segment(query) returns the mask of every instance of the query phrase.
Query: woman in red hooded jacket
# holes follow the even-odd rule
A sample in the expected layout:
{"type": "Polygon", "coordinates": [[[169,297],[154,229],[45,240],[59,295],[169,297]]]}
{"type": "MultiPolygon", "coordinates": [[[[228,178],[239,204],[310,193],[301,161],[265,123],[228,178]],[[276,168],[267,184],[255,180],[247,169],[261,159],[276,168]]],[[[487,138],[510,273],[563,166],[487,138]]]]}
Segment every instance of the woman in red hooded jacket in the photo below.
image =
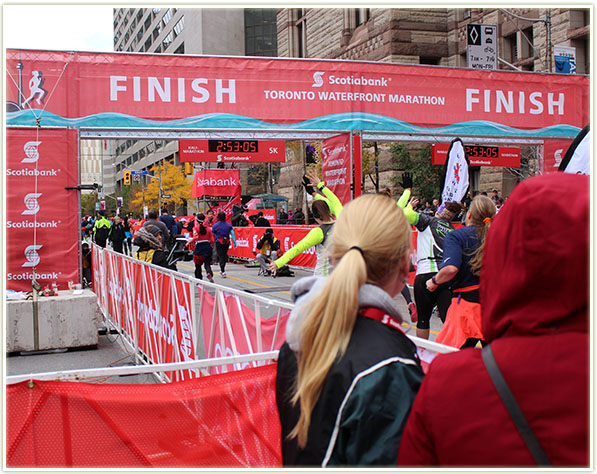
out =
{"type": "MultiPolygon", "coordinates": [[[[480,280],[483,333],[501,372],[549,463],[555,466],[578,467],[589,465],[589,340],[588,332],[589,246],[589,176],[554,173],[531,178],[519,184],[494,220],[486,241],[480,280]]],[[[398,466],[489,467],[529,467],[537,464],[496,389],[483,361],[481,349],[470,348],[437,357],[432,363],[416,398],[402,437],[398,459],[398,466]]]]}

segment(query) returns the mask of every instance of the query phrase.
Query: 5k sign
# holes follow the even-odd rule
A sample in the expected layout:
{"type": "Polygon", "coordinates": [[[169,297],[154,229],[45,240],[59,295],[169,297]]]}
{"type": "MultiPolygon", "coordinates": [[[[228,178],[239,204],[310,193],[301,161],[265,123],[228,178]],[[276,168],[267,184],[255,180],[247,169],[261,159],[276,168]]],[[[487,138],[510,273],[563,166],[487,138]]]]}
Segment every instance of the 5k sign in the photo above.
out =
{"type": "Polygon", "coordinates": [[[76,131],[66,130],[18,130],[7,128],[6,133],[7,142],[6,157],[6,199],[11,205],[7,207],[6,223],[7,255],[6,288],[18,291],[31,291],[34,269],[42,286],[56,282],[60,289],[65,289],[68,280],[79,281],[78,208],[78,198],[76,190],[65,190],[69,186],[76,186],[78,182],[77,143],[76,131]]]}

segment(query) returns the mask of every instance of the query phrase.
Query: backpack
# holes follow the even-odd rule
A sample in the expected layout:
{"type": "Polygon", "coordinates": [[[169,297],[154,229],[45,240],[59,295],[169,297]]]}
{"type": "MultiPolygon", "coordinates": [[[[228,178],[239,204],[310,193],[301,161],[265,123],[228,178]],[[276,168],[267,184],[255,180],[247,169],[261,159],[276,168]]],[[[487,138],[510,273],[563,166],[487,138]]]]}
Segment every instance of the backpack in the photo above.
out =
{"type": "Polygon", "coordinates": [[[276,275],[277,276],[287,276],[291,277],[295,275],[288,266],[289,265],[285,265],[283,266],[277,270],[276,275]]]}
{"type": "Polygon", "coordinates": [[[101,226],[96,229],[95,234],[95,241],[98,242],[106,242],[107,239],[110,232],[111,228],[106,226],[101,226]]]}

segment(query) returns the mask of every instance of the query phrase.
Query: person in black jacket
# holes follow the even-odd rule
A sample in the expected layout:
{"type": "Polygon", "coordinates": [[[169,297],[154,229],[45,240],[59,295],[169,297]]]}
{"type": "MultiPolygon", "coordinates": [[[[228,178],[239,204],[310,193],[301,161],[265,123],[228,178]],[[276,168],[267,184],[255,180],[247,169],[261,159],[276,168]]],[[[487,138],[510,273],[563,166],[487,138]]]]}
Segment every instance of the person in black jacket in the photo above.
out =
{"type": "Polygon", "coordinates": [[[136,256],[137,259],[157,265],[166,268],[176,270],[176,265],[168,266],[167,256],[163,249],[163,235],[159,227],[150,224],[142,227],[137,231],[137,235],[132,243],[139,247],[136,256]]]}
{"type": "Polygon", "coordinates": [[[415,345],[401,330],[403,318],[394,298],[403,288],[409,272],[411,232],[402,210],[390,199],[381,195],[364,195],[348,203],[337,219],[329,251],[335,267],[328,277],[316,276],[299,280],[291,287],[291,297],[295,303],[286,326],[286,341],[281,347],[278,358],[276,386],[276,399],[281,426],[282,459],[284,466],[353,466],[362,465],[395,466],[404,425],[423,378],[423,373],[415,345]]]}
{"type": "Polygon", "coordinates": [[[112,242],[113,250],[119,253],[123,253],[123,243],[126,238],[126,234],[125,229],[120,217],[116,216],[114,219],[108,238],[112,242]]]}
{"type": "Polygon", "coordinates": [[[256,258],[261,267],[265,272],[269,272],[268,267],[268,263],[270,263],[278,258],[278,252],[280,248],[280,241],[274,236],[272,227],[268,227],[263,235],[257,243],[256,247],[259,252],[256,256],[256,258]]]}

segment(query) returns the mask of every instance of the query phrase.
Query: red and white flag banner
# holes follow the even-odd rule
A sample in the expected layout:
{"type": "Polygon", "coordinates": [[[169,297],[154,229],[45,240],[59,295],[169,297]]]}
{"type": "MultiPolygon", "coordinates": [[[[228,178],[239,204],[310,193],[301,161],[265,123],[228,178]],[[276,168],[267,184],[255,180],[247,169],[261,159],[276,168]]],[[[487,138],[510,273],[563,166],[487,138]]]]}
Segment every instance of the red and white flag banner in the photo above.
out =
{"type": "Polygon", "coordinates": [[[323,159],[322,166],[323,181],[344,205],[351,199],[351,176],[352,170],[350,152],[350,134],[346,133],[331,137],[323,141],[321,151],[323,159]]]}
{"type": "Polygon", "coordinates": [[[6,131],[6,200],[10,205],[6,205],[6,288],[18,291],[30,291],[34,269],[42,287],[56,282],[59,289],[66,290],[68,281],[79,282],[79,222],[78,195],[75,189],[64,189],[78,186],[77,132],[72,130],[42,129],[8,129],[6,131]]]}
{"type": "Polygon", "coordinates": [[[231,196],[240,195],[241,190],[240,177],[240,170],[210,169],[205,169],[195,173],[193,185],[191,193],[191,197],[195,198],[199,198],[203,196],[231,196]]]}

